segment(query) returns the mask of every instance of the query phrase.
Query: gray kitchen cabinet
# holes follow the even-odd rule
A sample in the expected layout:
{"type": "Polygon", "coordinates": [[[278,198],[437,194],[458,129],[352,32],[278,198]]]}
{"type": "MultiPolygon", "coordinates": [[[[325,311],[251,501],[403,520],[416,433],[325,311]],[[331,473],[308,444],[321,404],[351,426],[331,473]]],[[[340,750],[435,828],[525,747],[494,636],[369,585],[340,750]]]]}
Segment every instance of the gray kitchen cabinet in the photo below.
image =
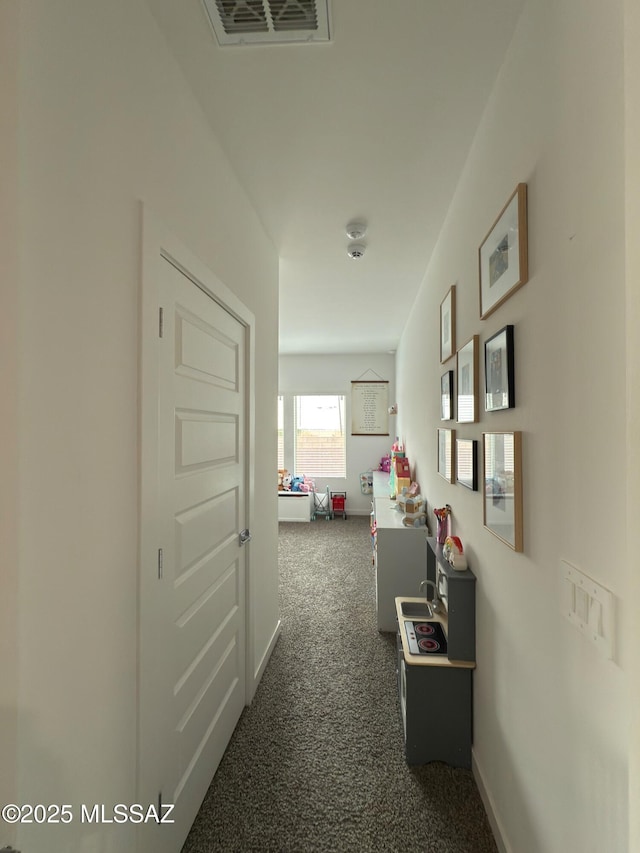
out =
{"type": "Polygon", "coordinates": [[[404,727],[405,753],[407,764],[420,765],[435,761],[443,761],[451,766],[471,769],[472,729],[472,669],[464,666],[437,666],[411,665],[405,661],[400,637],[398,633],[398,682],[402,718],[404,727]]]}
{"type": "Polygon", "coordinates": [[[442,547],[433,539],[427,539],[426,575],[436,588],[440,606],[432,613],[425,616],[421,609],[412,617],[416,607],[424,608],[424,597],[399,598],[395,601],[397,621],[397,675],[407,764],[423,764],[433,761],[443,761],[452,766],[470,768],[473,731],[472,682],[476,654],[475,637],[475,614],[476,578],[472,570],[455,571],[444,558],[442,547]]]}

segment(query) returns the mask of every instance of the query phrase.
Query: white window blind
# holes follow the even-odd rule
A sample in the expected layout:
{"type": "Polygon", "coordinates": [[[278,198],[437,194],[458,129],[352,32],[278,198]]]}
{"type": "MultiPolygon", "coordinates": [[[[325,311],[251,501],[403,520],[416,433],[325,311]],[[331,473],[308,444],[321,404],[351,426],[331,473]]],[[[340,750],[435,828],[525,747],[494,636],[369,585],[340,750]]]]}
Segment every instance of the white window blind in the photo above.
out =
{"type": "Polygon", "coordinates": [[[329,395],[307,395],[295,397],[295,473],[312,477],[346,477],[345,400],[345,396],[329,395]]]}
{"type": "Polygon", "coordinates": [[[285,469],[284,468],[284,402],[282,396],[278,396],[277,423],[277,466],[279,470],[285,469]]]}

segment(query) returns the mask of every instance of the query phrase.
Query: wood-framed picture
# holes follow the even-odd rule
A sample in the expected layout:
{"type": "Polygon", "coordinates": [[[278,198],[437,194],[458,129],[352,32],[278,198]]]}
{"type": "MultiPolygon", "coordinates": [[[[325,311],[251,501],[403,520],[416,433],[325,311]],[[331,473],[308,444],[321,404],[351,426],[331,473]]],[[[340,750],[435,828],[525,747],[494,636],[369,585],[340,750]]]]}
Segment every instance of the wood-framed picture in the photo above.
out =
{"type": "Polygon", "coordinates": [[[514,356],[514,325],[507,325],[485,341],[484,349],[485,373],[485,411],[492,412],[515,407],[515,379],[514,356]]]}
{"type": "Polygon", "coordinates": [[[377,436],[389,435],[389,431],[388,380],[351,380],[351,435],[362,436],[366,435],[377,436]]]}
{"type": "Polygon", "coordinates": [[[470,439],[457,439],[455,456],[456,462],[456,481],[461,485],[471,490],[478,491],[478,441],[470,439]]]}
{"type": "Polygon", "coordinates": [[[520,287],[528,281],[527,194],[527,183],[519,183],[479,247],[479,278],[480,318],[485,319],[513,294],[520,287]]]}
{"type": "Polygon", "coordinates": [[[455,329],[456,299],[456,286],[452,285],[440,306],[440,359],[441,363],[445,362],[455,354],[456,350],[455,329]]]}
{"type": "Polygon", "coordinates": [[[444,478],[448,483],[454,483],[454,470],[455,442],[455,430],[445,429],[438,429],[438,474],[444,478]]]}
{"type": "Polygon", "coordinates": [[[520,553],[523,549],[523,503],[522,480],[522,432],[493,432],[483,433],[483,519],[484,527],[515,551],[520,553]]]}
{"type": "Polygon", "coordinates": [[[452,420],[454,416],[453,409],[454,390],[453,386],[454,380],[454,373],[451,369],[441,376],[441,394],[440,419],[444,421],[452,420]]]}
{"type": "Polygon", "coordinates": [[[479,336],[475,335],[458,350],[456,355],[457,419],[458,423],[474,423],[478,421],[479,373],[479,336]]]}

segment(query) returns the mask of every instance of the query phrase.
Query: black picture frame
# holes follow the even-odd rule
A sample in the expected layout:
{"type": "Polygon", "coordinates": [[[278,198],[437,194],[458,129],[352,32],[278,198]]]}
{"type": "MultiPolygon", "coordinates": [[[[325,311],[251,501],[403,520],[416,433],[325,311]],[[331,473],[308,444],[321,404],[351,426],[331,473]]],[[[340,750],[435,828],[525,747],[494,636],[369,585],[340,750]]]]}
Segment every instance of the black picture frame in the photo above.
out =
{"type": "Polygon", "coordinates": [[[456,482],[461,485],[473,491],[478,491],[478,441],[471,439],[457,439],[455,456],[456,464],[456,482]]]}
{"type": "Polygon", "coordinates": [[[454,371],[450,370],[441,376],[441,394],[440,417],[441,421],[448,421],[453,419],[454,415],[453,407],[454,393],[454,371]]]}
{"type": "Polygon", "coordinates": [[[514,408],[515,404],[514,338],[514,325],[507,325],[485,341],[484,348],[485,374],[485,412],[492,412],[514,408]]]}

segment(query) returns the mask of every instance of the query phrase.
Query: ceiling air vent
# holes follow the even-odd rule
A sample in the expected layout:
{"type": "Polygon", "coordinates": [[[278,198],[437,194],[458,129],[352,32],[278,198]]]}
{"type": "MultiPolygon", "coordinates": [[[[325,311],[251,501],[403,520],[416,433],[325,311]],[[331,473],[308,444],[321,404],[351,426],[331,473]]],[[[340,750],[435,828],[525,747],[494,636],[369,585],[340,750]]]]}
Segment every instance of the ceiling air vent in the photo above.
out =
{"type": "Polygon", "coordinates": [[[328,0],[202,0],[205,9],[219,44],[224,45],[275,44],[302,42],[326,42],[330,40],[328,0]]]}

